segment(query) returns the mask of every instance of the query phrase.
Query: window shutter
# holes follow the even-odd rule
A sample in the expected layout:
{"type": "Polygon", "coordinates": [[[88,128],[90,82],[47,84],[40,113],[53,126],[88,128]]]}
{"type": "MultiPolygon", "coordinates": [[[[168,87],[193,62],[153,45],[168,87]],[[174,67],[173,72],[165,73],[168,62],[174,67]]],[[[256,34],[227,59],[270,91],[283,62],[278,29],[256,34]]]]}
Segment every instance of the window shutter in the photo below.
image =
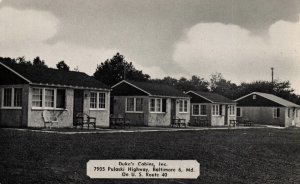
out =
{"type": "Polygon", "coordinates": [[[280,117],[280,108],[277,108],[277,117],[280,117]]]}
{"type": "Polygon", "coordinates": [[[219,105],[219,115],[220,115],[224,114],[222,112],[222,105],[219,105]]]}
{"type": "Polygon", "coordinates": [[[166,99],[162,99],[162,112],[166,112],[166,99]]]}

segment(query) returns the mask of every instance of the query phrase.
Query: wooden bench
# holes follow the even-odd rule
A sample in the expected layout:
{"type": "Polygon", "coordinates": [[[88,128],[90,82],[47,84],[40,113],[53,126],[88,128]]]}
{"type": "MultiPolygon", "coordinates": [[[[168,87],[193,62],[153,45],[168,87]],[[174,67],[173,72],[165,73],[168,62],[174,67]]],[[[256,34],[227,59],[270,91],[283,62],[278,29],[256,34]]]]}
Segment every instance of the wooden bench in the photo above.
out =
{"type": "Polygon", "coordinates": [[[186,123],[186,119],[177,118],[173,118],[171,122],[171,127],[175,127],[174,126],[180,127],[181,125],[185,127],[187,126],[186,123]]]}
{"type": "Polygon", "coordinates": [[[93,125],[94,127],[95,130],[96,128],[96,118],[94,117],[92,117],[85,113],[79,113],[76,115],[76,119],[74,125],[76,129],[78,127],[76,126],[81,126],[82,130],[83,128],[84,127],[82,126],[87,125],[89,130],[90,125],[93,125]]]}
{"type": "Polygon", "coordinates": [[[117,115],[119,116],[111,116],[110,119],[110,128],[115,128],[119,127],[123,128],[131,126],[130,125],[130,120],[127,118],[121,115],[117,115]]]}

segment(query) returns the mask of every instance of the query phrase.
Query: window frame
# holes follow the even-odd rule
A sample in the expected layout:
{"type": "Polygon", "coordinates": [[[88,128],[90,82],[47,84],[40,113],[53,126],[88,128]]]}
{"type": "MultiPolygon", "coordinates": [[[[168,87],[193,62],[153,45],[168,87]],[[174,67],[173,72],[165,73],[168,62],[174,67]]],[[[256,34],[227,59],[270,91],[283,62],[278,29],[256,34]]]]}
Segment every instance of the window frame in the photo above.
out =
{"type": "Polygon", "coordinates": [[[32,87],[31,94],[31,108],[34,110],[66,110],[66,91],[65,93],[64,100],[65,100],[64,104],[65,106],[64,108],[56,107],[57,105],[57,90],[61,89],[62,90],[67,90],[63,88],[58,88],[40,87],[32,87]],[[33,103],[33,93],[34,89],[38,89],[42,91],[42,95],[41,93],[42,98],[41,102],[41,106],[34,106],[33,103]],[[50,107],[46,106],[46,90],[53,90],[54,94],[53,101],[53,107],[50,107]]]}
{"type": "Polygon", "coordinates": [[[207,105],[203,104],[192,104],[192,116],[207,116],[207,105]],[[194,114],[194,106],[198,106],[198,114],[194,114]],[[202,114],[203,107],[205,107],[205,110],[206,114],[202,114]]]}
{"type": "Polygon", "coordinates": [[[105,92],[98,92],[97,94],[99,95],[97,96],[98,98],[97,97],[98,107],[101,111],[102,110],[106,109],[107,104],[106,100],[106,96],[107,96],[105,92]],[[100,96],[100,94],[105,96],[104,97],[104,98],[100,96]],[[103,104],[103,101],[100,101],[100,99],[104,100],[104,102],[103,104]],[[102,105],[104,104],[104,106],[105,107],[100,106],[102,105]]]}
{"type": "Polygon", "coordinates": [[[192,104],[192,116],[200,116],[200,104],[192,104]],[[195,106],[199,108],[198,109],[197,114],[194,113],[194,110],[195,106]]]}
{"type": "Polygon", "coordinates": [[[144,103],[144,99],[141,97],[126,97],[125,100],[125,112],[128,113],[144,113],[143,107],[144,103]],[[128,110],[128,99],[133,99],[133,110],[131,111],[132,110],[128,110]],[[142,110],[137,110],[137,99],[140,99],[142,103],[141,102],[142,108],[142,110]]]}
{"type": "Polygon", "coordinates": [[[22,109],[23,101],[22,99],[23,89],[22,87],[7,87],[9,86],[1,88],[1,109],[22,109]],[[10,104],[9,106],[5,106],[4,104],[5,96],[5,89],[9,89],[11,90],[10,93],[10,104]],[[20,106],[16,106],[15,103],[16,98],[15,97],[15,89],[20,89],[21,91],[21,93],[20,106]]]}
{"type": "MultiPolygon", "coordinates": [[[[56,107],[56,96],[57,98],[56,93],[56,89],[50,88],[44,88],[44,90],[42,94],[43,95],[44,103],[44,107],[47,108],[51,109],[56,107]],[[46,91],[53,91],[53,101],[46,101],[46,91]],[[47,102],[53,103],[53,106],[46,106],[47,102]]],[[[43,99],[42,102],[43,104],[43,99]]]]}
{"type": "Polygon", "coordinates": [[[91,91],[90,94],[90,109],[97,109],[97,92],[95,92],[91,91]]]}
{"type": "Polygon", "coordinates": [[[12,103],[14,107],[22,107],[23,100],[22,99],[23,89],[21,88],[14,88],[13,91],[13,99],[14,99],[12,103]],[[21,96],[17,96],[16,93],[17,90],[20,90],[20,94],[19,95],[21,96]]]}
{"type": "Polygon", "coordinates": [[[228,105],[228,115],[231,116],[235,116],[236,114],[236,110],[235,105],[228,105]]]}
{"type": "Polygon", "coordinates": [[[241,117],[242,117],[242,108],[241,107],[237,107],[236,110],[236,117],[241,117]],[[240,112],[240,115],[238,116],[238,112],[237,114],[239,108],[240,112]]]}
{"type": "Polygon", "coordinates": [[[149,98],[149,112],[152,113],[165,113],[167,112],[163,112],[163,107],[162,109],[163,102],[163,98],[149,98]],[[151,101],[154,100],[154,111],[151,110],[151,101]],[[160,107],[158,112],[158,108],[156,107],[158,107],[156,103],[158,102],[156,101],[160,101],[160,107]]]}
{"type": "Polygon", "coordinates": [[[212,104],[212,108],[211,106],[212,110],[212,116],[220,116],[220,104],[212,104]]]}
{"type": "Polygon", "coordinates": [[[107,110],[107,96],[108,96],[106,92],[98,91],[90,91],[89,97],[90,97],[89,109],[92,110],[107,110]],[[96,107],[97,108],[91,107],[91,95],[92,93],[96,93],[96,107]],[[100,107],[100,94],[104,94],[104,106],[105,106],[104,108],[100,107]]]}
{"type": "Polygon", "coordinates": [[[31,95],[32,99],[31,100],[32,108],[36,109],[40,109],[44,108],[44,103],[43,105],[44,99],[44,90],[43,88],[35,87],[33,87],[31,93],[32,93],[31,95]],[[35,92],[33,91],[37,90],[42,93],[38,95],[41,96],[41,100],[37,101],[38,100],[34,100],[34,95],[37,95],[33,93],[35,92]],[[36,106],[35,107],[34,102],[40,102],[41,106],[36,106]]]}
{"type": "Polygon", "coordinates": [[[188,100],[184,99],[180,99],[179,101],[178,99],[179,104],[179,108],[178,112],[181,113],[188,113],[188,100]]]}

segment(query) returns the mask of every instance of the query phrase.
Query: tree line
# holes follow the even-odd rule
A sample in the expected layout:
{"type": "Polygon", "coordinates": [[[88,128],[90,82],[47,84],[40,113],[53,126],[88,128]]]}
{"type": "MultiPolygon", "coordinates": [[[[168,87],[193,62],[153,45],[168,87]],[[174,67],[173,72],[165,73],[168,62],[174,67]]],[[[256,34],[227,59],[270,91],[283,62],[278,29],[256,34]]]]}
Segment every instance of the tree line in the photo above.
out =
{"type": "MultiPolygon", "coordinates": [[[[238,84],[224,78],[221,73],[213,73],[208,80],[205,79],[197,75],[194,75],[190,78],[182,77],[178,79],[168,76],[161,79],[151,79],[150,75],[146,74],[141,70],[136,69],[131,62],[126,61],[124,56],[117,52],[111,59],[108,59],[98,65],[93,75],[94,78],[110,86],[114,85],[124,79],[128,80],[143,81],[158,83],[169,85],[179,90],[186,92],[190,90],[209,92],[217,93],[231,99],[236,99],[252,92],[261,92],[273,94],[295,103],[300,104],[300,96],[294,93],[294,90],[289,81],[280,81],[276,80],[272,82],[270,81],[254,81],[249,83],[245,82],[238,84]]],[[[31,61],[26,60],[23,56],[15,59],[0,57],[0,61],[3,60],[20,64],[31,65],[37,67],[48,67],[43,59],[42,61],[38,56],[31,61]]],[[[63,61],[61,61],[56,64],[57,69],[67,71],[71,68],[63,61]]],[[[73,70],[78,71],[78,67],[73,70]]]]}
{"type": "MultiPolygon", "coordinates": [[[[0,57],[0,61],[16,63],[17,64],[24,65],[28,65],[33,66],[39,68],[48,68],[44,60],[40,59],[40,57],[38,56],[33,59],[33,61],[27,60],[26,59],[23,55],[22,57],[15,58],[5,57],[7,58],[0,57]]],[[[59,61],[56,65],[57,69],[65,71],[69,71],[70,69],[70,67],[62,60],[63,61],[59,61]]]]}

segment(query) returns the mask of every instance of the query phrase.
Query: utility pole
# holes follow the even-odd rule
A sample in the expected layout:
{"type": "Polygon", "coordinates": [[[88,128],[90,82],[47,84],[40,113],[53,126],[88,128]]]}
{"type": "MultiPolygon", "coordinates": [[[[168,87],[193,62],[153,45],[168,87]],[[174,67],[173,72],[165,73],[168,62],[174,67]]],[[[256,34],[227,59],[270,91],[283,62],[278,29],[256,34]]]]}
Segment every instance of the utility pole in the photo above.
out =
{"type": "Polygon", "coordinates": [[[275,68],[271,67],[271,73],[272,85],[274,82],[274,69],[275,68]]]}
{"type": "Polygon", "coordinates": [[[123,76],[123,80],[126,80],[126,67],[124,63],[124,69],[123,73],[124,71],[123,76]]]}

